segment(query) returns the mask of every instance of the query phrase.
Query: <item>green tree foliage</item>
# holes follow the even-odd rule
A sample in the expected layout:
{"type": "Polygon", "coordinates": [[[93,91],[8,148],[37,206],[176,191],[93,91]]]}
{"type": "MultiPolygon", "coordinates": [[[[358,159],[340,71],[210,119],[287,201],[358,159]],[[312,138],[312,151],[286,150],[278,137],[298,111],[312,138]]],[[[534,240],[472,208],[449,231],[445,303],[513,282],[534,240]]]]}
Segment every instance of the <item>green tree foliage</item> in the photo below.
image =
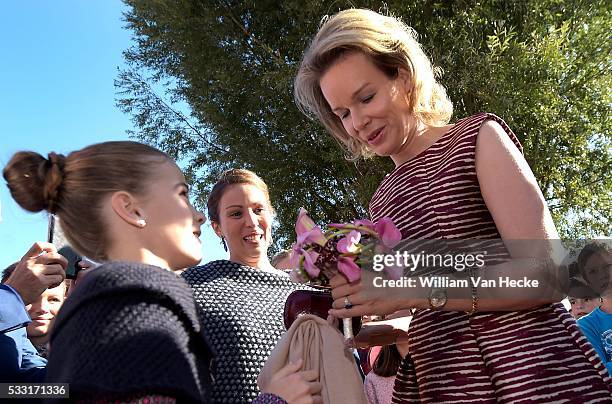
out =
{"type": "Polygon", "coordinates": [[[118,105],[133,116],[137,138],[157,146],[186,163],[201,205],[220,171],[233,167],[253,169],[268,183],[278,215],[277,237],[280,245],[293,238],[293,225],[299,206],[305,206],[316,220],[326,222],[365,217],[369,198],[386,172],[393,168],[390,160],[377,158],[354,163],[344,159],[344,153],[320,125],[302,116],[293,103],[292,83],[304,49],[316,31],[322,16],[352,6],[369,8],[398,15],[418,32],[425,50],[445,72],[441,79],[455,105],[455,119],[483,110],[503,116],[525,145],[525,154],[537,178],[564,238],[609,233],[612,181],[609,174],[610,158],[610,14],[605,0],[581,1],[542,0],[430,1],[339,1],[125,0],[131,8],[125,16],[128,29],[132,30],[136,44],[124,54],[130,68],[117,75],[118,105]]]}

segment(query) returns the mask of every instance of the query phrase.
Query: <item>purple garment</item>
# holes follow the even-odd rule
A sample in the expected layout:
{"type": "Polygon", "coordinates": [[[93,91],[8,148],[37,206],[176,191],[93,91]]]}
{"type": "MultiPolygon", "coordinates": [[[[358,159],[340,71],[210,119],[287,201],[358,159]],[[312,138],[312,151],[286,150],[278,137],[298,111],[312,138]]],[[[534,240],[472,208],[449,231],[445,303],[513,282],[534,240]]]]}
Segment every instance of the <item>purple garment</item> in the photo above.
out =
{"type": "MultiPolygon", "coordinates": [[[[461,403],[552,402],[566,399],[572,402],[609,399],[612,393],[607,372],[562,304],[556,303],[525,311],[480,313],[469,318],[464,312],[420,310],[414,316],[409,328],[410,351],[402,363],[396,379],[393,402],[432,402],[461,403]]],[[[480,127],[487,119],[499,123],[518,148],[522,149],[516,137],[503,120],[492,114],[481,113],[459,121],[429,148],[412,159],[397,167],[384,179],[370,202],[370,214],[374,222],[385,216],[391,218],[398,227],[404,239],[497,239],[501,237],[481,194],[475,166],[476,141],[480,127]]]]}
{"type": "Polygon", "coordinates": [[[387,404],[391,403],[392,395],[396,376],[383,377],[376,374],[372,371],[367,374],[365,379],[364,386],[365,394],[369,404],[387,404]]]}

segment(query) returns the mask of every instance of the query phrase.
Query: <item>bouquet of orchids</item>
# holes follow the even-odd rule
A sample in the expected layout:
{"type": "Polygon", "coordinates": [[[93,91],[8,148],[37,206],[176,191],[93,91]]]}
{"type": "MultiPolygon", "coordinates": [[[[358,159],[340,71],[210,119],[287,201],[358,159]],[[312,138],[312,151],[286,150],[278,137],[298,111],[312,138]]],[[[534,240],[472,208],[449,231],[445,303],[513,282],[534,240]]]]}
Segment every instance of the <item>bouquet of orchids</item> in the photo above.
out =
{"type": "MultiPolygon", "coordinates": [[[[350,223],[336,224],[329,224],[326,231],[315,224],[306,211],[302,208],[299,213],[295,228],[297,236],[297,241],[293,246],[290,258],[292,270],[291,277],[293,281],[301,283],[308,283],[321,286],[329,286],[329,280],[339,272],[350,282],[357,282],[361,277],[361,270],[371,265],[375,254],[385,254],[397,245],[401,239],[401,234],[390,218],[382,218],[375,224],[368,220],[356,220],[350,223]]],[[[353,339],[352,324],[351,319],[343,319],[344,338],[353,339]]],[[[398,279],[397,268],[385,268],[388,277],[398,279]]],[[[350,304],[347,299],[347,309],[350,304]]]]}

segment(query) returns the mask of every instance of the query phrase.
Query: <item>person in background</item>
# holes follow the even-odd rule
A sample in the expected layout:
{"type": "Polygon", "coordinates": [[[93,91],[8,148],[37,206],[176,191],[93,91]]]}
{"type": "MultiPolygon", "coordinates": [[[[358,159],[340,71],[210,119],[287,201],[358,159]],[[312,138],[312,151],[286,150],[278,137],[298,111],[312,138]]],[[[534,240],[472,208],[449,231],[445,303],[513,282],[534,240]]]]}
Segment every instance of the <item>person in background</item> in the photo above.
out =
{"type": "Polygon", "coordinates": [[[48,345],[55,318],[66,297],[67,287],[66,282],[62,282],[61,284],[53,288],[46,289],[39,297],[36,301],[26,307],[31,320],[26,329],[28,338],[32,343],[41,357],[48,358],[48,345]]]}
{"type": "Polygon", "coordinates": [[[574,261],[568,266],[570,278],[569,279],[569,287],[567,299],[570,313],[576,320],[591,312],[600,305],[601,299],[599,295],[590,288],[590,287],[582,277],[577,261],[574,261]]]}
{"type": "Polygon", "coordinates": [[[364,386],[366,396],[370,404],[386,404],[392,401],[393,388],[398,369],[401,362],[408,352],[408,344],[396,344],[384,346],[381,348],[370,372],[366,376],[364,386]]]}
{"type": "Polygon", "coordinates": [[[271,265],[275,268],[281,270],[285,272],[290,272],[292,269],[290,263],[290,258],[291,250],[282,250],[273,256],[271,260],[271,265]]]}
{"type": "MultiPolygon", "coordinates": [[[[342,275],[330,279],[334,301],[331,315],[342,318],[366,315],[384,315],[406,309],[416,309],[408,330],[409,353],[403,360],[394,386],[394,402],[532,402],[609,400],[612,386],[604,366],[589,350],[576,324],[560,301],[565,297],[566,274],[557,262],[564,253],[552,217],[535,178],[521,152],[522,146],[507,124],[494,114],[482,112],[450,123],[453,106],[438,78],[440,70],[434,67],[417,40],[416,32],[397,18],[362,9],[346,9],[326,19],[305,52],[295,79],[295,100],[300,109],[323,124],[354,159],[376,155],[390,158],[396,166],[382,181],[369,204],[370,219],[375,223],[385,217],[392,219],[406,243],[421,240],[476,240],[472,245],[489,241],[499,246],[487,254],[482,269],[471,278],[498,281],[500,277],[538,281],[535,287],[479,287],[468,281],[466,287],[439,287],[422,284],[415,278],[436,275],[436,269],[421,265],[404,273],[416,280],[415,287],[397,288],[375,287],[373,272],[364,271],[360,281],[349,284],[342,275]]],[[[460,271],[450,271],[443,274],[458,280],[460,271]]]]}
{"type": "MultiPolygon", "coordinates": [[[[70,400],[86,402],[177,402],[207,402],[211,381],[209,371],[212,353],[202,334],[191,289],[173,271],[197,264],[201,259],[200,229],[206,218],[190,204],[188,184],[178,166],[168,155],[152,147],[136,142],[120,141],[99,143],[71,153],[67,156],[50,152],[46,158],[35,152],[19,152],[12,157],[3,172],[12,196],[21,207],[32,212],[45,211],[58,216],[67,239],[77,252],[103,264],[84,278],[61,309],[55,321],[46,380],[50,383],[70,383],[70,400]]],[[[258,403],[310,398],[317,386],[307,380],[317,376],[299,370],[301,362],[284,367],[266,388],[266,392],[255,399],[258,403]]],[[[32,260],[41,249],[48,249],[47,259],[58,259],[50,246],[42,245],[27,254],[32,260]]],[[[55,268],[49,287],[63,282],[63,267],[55,268]]],[[[22,272],[18,267],[6,283],[22,272]]],[[[27,305],[35,300],[23,298],[27,305]]]]}
{"type": "Polygon", "coordinates": [[[63,282],[65,275],[66,260],[58,253],[52,244],[41,242],[36,242],[19,262],[12,264],[3,272],[2,281],[0,285],[0,332],[0,356],[3,360],[0,364],[0,382],[43,382],[45,377],[47,361],[37,353],[35,348],[27,337],[26,327],[31,321],[25,306],[36,301],[45,290],[56,287],[63,282]]]}
{"type": "Polygon", "coordinates": [[[570,312],[576,320],[590,313],[601,305],[601,298],[596,296],[582,297],[571,297],[571,295],[568,299],[571,306],[570,312]]]}
{"type": "Polygon", "coordinates": [[[229,260],[219,260],[186,270],[182,276],[192,288],[198,305],[202,323],[206,325],[204,332],[214,351],[218,353],[212,371],[215,381],[212,387],[211,398],[213,402],[243,403],[252,400],[259,392],[257,378],[271,352],[285,331],[283,316],[286,299],[292,291],[306,287],[292,282],[286,273],[273,267],[269,261],[267,253],[272,240],[271,230],[274,213],[266,183],[253,172],[241,169],[232,169],[222,173],[207,199],[208,216],[215,232],[229,252],[229,260]]]}
{"type": "Polygon", "coordinates": [[[582,275],[592,289],[601,294],[601,305],[577,321],[579,326],[607,368],[608,372],[612,377],[612,254],[612,250],[609,240],[589,243],[582,249],[578,257],[578,264],[582,275]]]}

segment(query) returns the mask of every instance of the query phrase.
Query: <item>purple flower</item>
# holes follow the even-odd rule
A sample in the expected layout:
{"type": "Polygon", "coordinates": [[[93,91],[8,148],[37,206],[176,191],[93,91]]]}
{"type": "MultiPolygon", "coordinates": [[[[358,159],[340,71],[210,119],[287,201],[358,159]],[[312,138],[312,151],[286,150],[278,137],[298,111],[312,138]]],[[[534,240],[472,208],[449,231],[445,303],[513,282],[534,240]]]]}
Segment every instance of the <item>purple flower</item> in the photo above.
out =
{"type": "Polygon", "coordinates": [[[301,247],[298,243],[294,243],[292,247],[292,250],[290,256],[290,267],[293,268],[299,268],[300,266],[300,256],[302,252],[303,251],[301,247]]]}
{"type": "Polygon", "coordinates": [[[401,240],[401,234],[391,219],[387,217],[379,219],[375,226],[375,229],[383,243],[386,247],[391,248],[395,247],[401,240]]]}
{"type": "Polygon", "coordinates": [[[300,208],[299,214],[296,223],[295,228],[297,236],[297,240],[298,246],[308,242],[312,242],[323,246],[326,244],[327,240],[319,227],[315,225],[314,221],[309,217],[307,212],[304,208],[300,208]]]}
{"type": "Polygon", "coordinates": [[[338,258],[338,270],[346,277],[349,282],[353,282],[359,280],[361,277],[361,270],[359,266],[354,262],[352,258],[348,257],[342,257],[342,256],[338,258]]]}
{"type": "Polygon", "coordinates": [[[337,245],[337,249],[340,253],[351,254],[357,252],[358,248],[357,244],[358,244],[361,238],[361,233],[355,230],[351,230],[346,236],[339,240],[337,245]]]}
{"type": "Polygon", "coordinates": [[[317,278],[320,273],[320,269],[314,264],[318,258],[319,254],[314,251],[303,251],[304,261],[304,267],[306,271],[311,278],[317,278]]]}
{"type": "Polygon", "coordinates": [[[375,230],[375,226],[374,223],[369,220],[365,219],[361,219],[359,220],[355,220],[354,222],[355,226],[362,226],[368,228],[372,230],[375,230]]]}

